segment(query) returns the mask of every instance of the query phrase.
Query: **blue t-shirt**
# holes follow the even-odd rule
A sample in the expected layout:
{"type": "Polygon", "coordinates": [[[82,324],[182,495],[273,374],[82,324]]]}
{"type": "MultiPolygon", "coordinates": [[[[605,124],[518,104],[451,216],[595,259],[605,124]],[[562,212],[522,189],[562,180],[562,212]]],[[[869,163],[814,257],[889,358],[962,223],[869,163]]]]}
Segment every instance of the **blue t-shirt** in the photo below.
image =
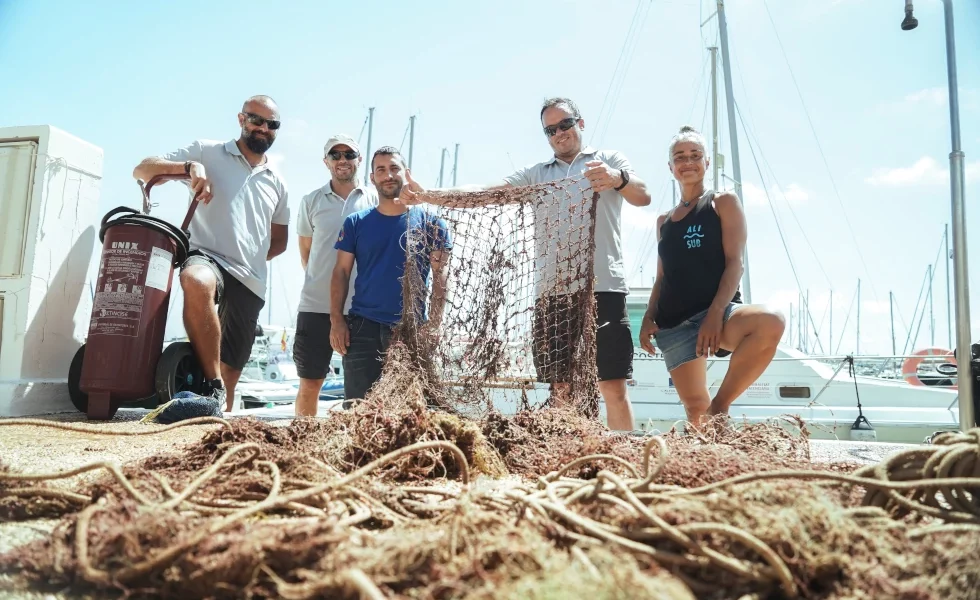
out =
{"type": "MultiPolygon", "coordinates": [[[[402,282],[407,258],[406,243],[410,238],[416,247],[417,262],[423,281],[427,281],[430,271],[430,253],[434,250],[452,250],[452,241],[448,226],[444,220],[418,207],[410,207],[407,212],[397,216],[384,215],[375,208],[367,209],[347,216],[334,248],[353,254],[358,274],[354,284],[354,293],[349,313],[377,322],[393,325],[400,321],[402,312],[402,282]]],[[[426,319],[425,298],[419,298],[421,318],[426,319]]]]}

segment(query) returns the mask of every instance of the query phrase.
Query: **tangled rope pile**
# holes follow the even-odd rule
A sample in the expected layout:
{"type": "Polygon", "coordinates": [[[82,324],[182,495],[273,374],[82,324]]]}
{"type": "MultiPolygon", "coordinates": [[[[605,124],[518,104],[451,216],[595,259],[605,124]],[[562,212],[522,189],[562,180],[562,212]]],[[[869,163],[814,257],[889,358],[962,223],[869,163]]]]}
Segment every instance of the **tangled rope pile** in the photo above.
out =
{"type": "MultiPolygon", "coordinates": [[[[157,456],[122,468],[109,462],[51,474],[0,473],[0,498],[60,497],[72,506],[50,538],[0,556],[0,568],[39,583],[121,590],[144,597],[177,598],[312,597],[525,598],[561,597],[571,579],[595,597],[829,597],[970,598],[980,584],[973,560],[980,549],[980,430],[936,437],[935,445],[897,453],[880,464],[853,472],[821,470],[793,455],[752,467],[775,468],[686,487],[670,481],[670,469],[698,446],[721,452],[721,440],[657,436],[642,442],[628,436],[586,434],[580,445],[602,451],[570,457],[568,446],[540,462],[515,439],[503,444],[500,432],[532,432],[548,442],[588,426],[545,410],[508,419],[498,415],[479,424],[424,409],[364,404],[327,420],[300,420],[285,428],[244,419],[226,422],[183,452],[157,456]],[[51,483],[87,470],[104,470],[108,476],[75,490],[56,489],[51,483]],[[378,453],[408,436],[413,443],[378,453]],[[476,455],[493,468],[473,468],[476,455]],[[524,475],[500,479],[505,469],[524,475]]],[[[742,441],[737,433],[720,433],[733,452],[752,451],[762,439],[805,455],[800,442],[751,425],[742,441]]]]}

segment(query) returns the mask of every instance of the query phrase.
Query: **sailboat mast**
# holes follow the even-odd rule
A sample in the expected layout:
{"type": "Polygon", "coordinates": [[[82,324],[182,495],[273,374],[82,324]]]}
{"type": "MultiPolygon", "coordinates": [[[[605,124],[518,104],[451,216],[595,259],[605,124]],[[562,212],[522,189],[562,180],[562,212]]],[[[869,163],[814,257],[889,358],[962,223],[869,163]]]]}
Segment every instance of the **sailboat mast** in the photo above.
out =
{"type": "Polygon", "coordinates": [[[717,83],[717,53],[718,49],[715,45],[708,48],[711,54],[711,83],[712,105],[712,150],[711,159],[713,171],[713,190],[719,191],[719,162],[718,147],[719,143],[718,130],[718,106],[717,83]]]}
{"type": "Polygon", "coordinates": [[[804,313],[802,291],[798,291],[798,315],[799,317],[797,321],[797,349],[803,352],[805,352],[803,333],[804,313]]]}
{"type": "Polygon", "coordinates": [[[928,297],[930,321],[929,320],[930,328],[930,346],[935,347],[935,325],[933,303],[933,282],[934,278],[933,267],[932,265],[927,265],[928,271],[929,288],[928,297]]]}
{"type": "MultiPolygon", "coordinates": [[[[727,27],[724,4],[724,0],[717,0],[717,7],[725,84],[727,109],[730,134],[730,141],[735,188],[735,192],[744,207],[744,200],[742,194],[742,182],[738,146],[736,120],[733,95],[733,89],[727,27]]],[[[744,298],[747,305],[752,303],[750,275],[750,262],[747,246],[743,251],[744,269],[742,284],[744,298]]]]}
{"type": "Polygon", "coordinates": [[[789,318],[789,325],[788,329],[790,337],[789,344],[792,348],[793,342],[793,328],[794,312],[794,308],[793,303],[790,303],[789,318]]]}
{"type": "Polygon", "coordinates": [[[440,166],[438,183],[437,187],[442,188],[443,186],[444,176],[445,158],[448,151],[446,148],[443,148],[441,152],[440,166]]]}
{"type": "Polygon", "coordinates": [[[409,133],[409,139],[408,162],[408,168],[411,169],[412,167],[413,155],[414,142],[415,124],[416,115],[410,116],[409,133]]]}
{"type": "Polygon", "coordinates": [[[856,348],[855,353],[856,355],[860,354],[860,325],[861,303],[861,281],[862,280],[858,279],[857,288],[857,310],[856,333],[856,348]]]}
{"type": "Polygon", "coordinates": [[[893,292],[889,290],[889,298],[890,320],[891,327],[892,349],[892,355],[895,356],[897,352],[896,344],[895,331],[894,320],[893,297],[893,292]]]}
{"type": "Polygon", "coordinates": [[[457,184],[457,174],[458,166],[459,150],[460,144],[456,142],[455,146],[454,157],[453,169],[452,184],[455,187],[457,184]]]}
{"type": "Polygon", "coordinates": [[[810,316],[809,305],[809,290],[807,289],[805,293],[805,302],[804,306],[805,308],[806,320],[804,321],[805,333],[805,339],[806,349],[805,351],[809,354],[811,350],[810,341],[810,327],[809,320],[810,316]]]}
{"type": "MultiPolygon", "coordinates": [[[[373,128],[373,116],[375,107],[369,107],[368,126],[368,132],[367,145],[365,154],[368,158],[368,162],[370,166],[370,158],[372,138],[373,128]]],[[[365,170],[365,187],[370,183],[370,175],[371,167],[365,170]]]]}
{"type": "Polygon", "coordinates": [[[828,339],[829,345],[828,350],[828,354],[834,354],[833,345],[833,300],[834,296],[833,293],[833,289],[830,290],[829,311],[829,330],[828,339]]]}
{"type": "Polygon", "coordinates": [[[954,348],[953,343],[952,328],[953,312],[951,303],[950,284],[950,262],[951,258],[949,248],[949,227],[947,223],[944,228],[945,261],[946,283],[947,324],[948,328],[948,348],[954,348]]]}

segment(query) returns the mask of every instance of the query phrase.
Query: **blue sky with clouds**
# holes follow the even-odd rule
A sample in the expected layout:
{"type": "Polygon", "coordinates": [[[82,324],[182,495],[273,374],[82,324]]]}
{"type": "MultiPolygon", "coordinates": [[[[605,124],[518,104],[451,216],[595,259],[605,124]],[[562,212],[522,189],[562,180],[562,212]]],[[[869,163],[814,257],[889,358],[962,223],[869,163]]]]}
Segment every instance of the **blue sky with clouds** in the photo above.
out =
{"type": "MultiPolygon", "coordinates": [[[[624,212],[624,240],[632,285],[647,285],[656,267],[649,227],[672,200],[665,145],[680,125],[690,123],[710,134],[708,47],[717,43],[717,21],[699,25],[715,11],[710,0],[610,0],[606,2],[415,2],[226,1],[149,3],[0,0],[1,126],[52,124],[105,149],[102,209],[137,204],[139,195],[130,170],[143,156],[163,153],[198,138],[229,139],[237,136],[236,115],[244,97],[270,93],[280,104],[285,123],[270,156],[283,167],[294,212],[302,195],[327,181],[321,146],[333,131],[361,135],[368,107],[376,107],[372,146],[402,144],[410,114],[418,115],[413,173],[426,185],[437,183],[441,148],[460,143],[459,183],[496,181],[517,167],[547,158],[549,150],[538,121],[538,106],[545,96],[566,95],[579,102],[592,143],[624,152],[654,192],[653,206],[624,212]]],[[[735,98],[746,127],[738,130],[748,219],[753,300],[788,308],[797,302],[798,286],[810,290],[811,311],[827,339],[829,290],[834,289],[834,345],[836,350],[859,277],[862,281],[861,351],[890,352],[888,291],[897,298],[900,351],[928,264],[935,260],[950,213],[948,173],[949,134],[942,4],[937,0],[917,0],[918,30],[901,32],[901,0],[736,0],[727,2],[735,98]]],[[[980,339],[980,29],[980,1],[955,0],[963,144],[967,157],[968,241],[972,250],[973,336],[980,339]]],[[[280,325],[293,321],[302,279],[294,236],[286,254],[274,261],[271,319],[280,325]]],[[[944,265],[940,257],[935,286],[936,345],[947,346],[944,265]]],[[[179,223],[185,196],[174,184],[160,190],[158,214],[179,223]]],[[[720,130],[727,175],[732,176],[727,121],[722,100],[720,130]]],[[[839,351],[854,351],[854,308],[839,351]]],[[[929,326],[924,322],[917,347],[929,345],[929,326]]],[[[181,330],[174,318],[169,333],[181,330]]]]}

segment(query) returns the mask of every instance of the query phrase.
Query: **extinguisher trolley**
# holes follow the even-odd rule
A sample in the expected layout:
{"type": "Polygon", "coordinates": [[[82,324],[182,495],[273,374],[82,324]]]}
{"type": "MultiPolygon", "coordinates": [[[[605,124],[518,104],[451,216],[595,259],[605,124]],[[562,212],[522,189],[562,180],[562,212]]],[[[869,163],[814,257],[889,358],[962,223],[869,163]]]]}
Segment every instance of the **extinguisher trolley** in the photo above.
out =
{"type": "Polygon", "coordinates": [[[143,213],[128,207],[114,208],[103,217],[99,240],[103,243],[87,341],[78,350],[71,363],[68,380],[69,394],[73,405],[91,419],[109,420],[123,404],[152,408],[170,400],[179,391],[203,392],[204,376],[189,342],[174,342],[163,348],[173,275],[186,258],[190,248],[188,227],[199,202],[191,201],[183,223],[179,229],[164,220],[150,216],[150,188],[165,181],[190,178],[186,175],[156,176],[146,183],[139,182],[143,195],[143,213]]]}

